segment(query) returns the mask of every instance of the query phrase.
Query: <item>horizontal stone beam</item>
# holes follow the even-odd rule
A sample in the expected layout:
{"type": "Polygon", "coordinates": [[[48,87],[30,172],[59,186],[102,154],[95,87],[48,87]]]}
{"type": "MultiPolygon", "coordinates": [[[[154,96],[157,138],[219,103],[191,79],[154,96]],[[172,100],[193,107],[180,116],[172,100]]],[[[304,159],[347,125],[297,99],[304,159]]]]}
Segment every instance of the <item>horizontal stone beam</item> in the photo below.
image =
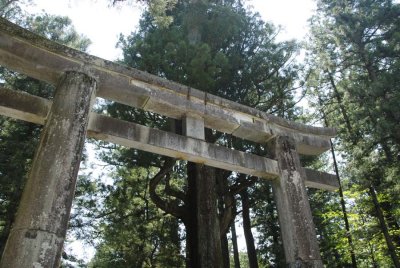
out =
{"type": "Polygon", "coordinates": [[[180,119],[187,114],[204,117],[206,127],[234,135],[241,138],[260,143],[264,143],[269,139],[282,134],[293,138],[297,142],[298,153],[312,155],[320,154],[330,148],[329,139],[335,135],[335,130],[330,128],[320,128],[289,121],[225,99],[136,70],[89,55],[61,45],[36,35],[5,20],[0,18],[0,63],[6,67],[43,81],[55,84],[61,74],[68,70],[74,70],[89,73],[98,79],[98,96],[104,98],[153,112],[173,118],[180,119]]]}
{"type": "Polygon", "coordinates": [[[271,179],[276,178],[278,174],[277,162],[274,160],[212,144],[206,142],[202,140],[191,138],[168,132],[159,130],[97,114],[92,114],[89,126],[88,135],[94,138],[122,145],[130,148],[134,148],[153,153],[207,165],[259,177],[271,179]]]}
{"type": "MultiPolygon", "coordinates": [[[[212,144],[200,140],[179,135],[172,133],[150,128],[136,124],[93,113],[90,116],[88,131],[88,136],[98,139],[145,151],[194,162],[264,178],[273,179],[278,177],[277,162],[274,160],[212,144]]],[[[49,100],[18,91],[2,88],[0,88],[0,114],[22,120],[39,124],[43,124],[53,102],[49,100]]],[[[306,169],[307,178],[306,185],[315,188],[329,190],[334,190],[338,188],[338,184],[336,176],[327,173],[306,169]]]]}
{"type": "Polygon", "coordinates": [[[307,179],[306,178],[305,184],[307,187],[332,191],[339,189],[339,184],[337,176],[329,173],[313,170],[314,169],[305,168],[305,171],[307,179]]]}
{"type": "Polygon", "coordinates": [[[17,119],[43,125],[49,111],[51,107],[51,101],[46,99],[29,94],[22,91],[18,91],[4,88],[0,88],[0,114],[17,119]]]}

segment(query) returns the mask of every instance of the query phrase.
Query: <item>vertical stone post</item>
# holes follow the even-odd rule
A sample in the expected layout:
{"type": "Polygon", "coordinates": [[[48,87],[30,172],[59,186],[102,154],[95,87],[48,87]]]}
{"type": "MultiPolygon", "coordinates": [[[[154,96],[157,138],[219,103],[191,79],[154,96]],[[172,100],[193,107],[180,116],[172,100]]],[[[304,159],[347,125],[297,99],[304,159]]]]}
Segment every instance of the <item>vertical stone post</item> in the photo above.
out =
{"type": "Polygon", "coordinates": [[[83,146],[85,140],[90,110],[95,95],[96,81],[85,74],[71,71],[66,73],[62,76],[56,89],[54,100],[43,130],[41,136],[41,140],[35,155],[32,166],[17,213],[16,219],[7,242],[0,265],[1,268],[32,268],[44,268],[59,267],[60,259],[67,228],[83,146]]]}
{"type": "MultiPolygon", "coordinates": [[[[189,190],[193,196],[189,206],[193,215],[195,220],[193,228],[195,232],[193,240],[196,245],[191,253],[190,267],[209,268],[220,268],[223,264],[219,222],[218,215],[215,169],[204,165],[189,162],[188,165],[189,186],[189,190]]],[[[205,140],[204,119],[187,115],[183,120],[183,134],[190,137],[205,140]]]]}
{"type": "Polygon", "coordinates": [[[278,162],[280,177],[272,182],[274,195],[277,206],[282,239],[287,267],[293,268],[302,267],[323,267],[322,263],[314,225],[305,185],[305,174],[300,163],[299,156],[296,150],[295,142],[290,138],[282,136],[276,138],[273,142],[274,157],[278,162]]]}

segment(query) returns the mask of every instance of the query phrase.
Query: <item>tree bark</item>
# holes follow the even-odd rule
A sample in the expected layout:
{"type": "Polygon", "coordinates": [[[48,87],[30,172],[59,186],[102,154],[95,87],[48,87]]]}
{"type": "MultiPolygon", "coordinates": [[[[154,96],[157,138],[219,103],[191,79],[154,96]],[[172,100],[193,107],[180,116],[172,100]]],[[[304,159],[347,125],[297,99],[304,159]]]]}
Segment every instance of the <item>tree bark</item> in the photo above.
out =
{"type": "MultiPolygon", "coordinates": [[[[204,165],[188,162],[188,181],[187,200],[188,216],[185,221],[185,225],[187,229],[187,243],[189,260],[188,265],[193,268],[199,267],[204,268],[216,268],[223,267],[220,227],[218,215],[218,211],[216,175],[215,169],[204,165]]],[[[204,126],[204,120],[200,118],[195,118],[187,116],[184,120],[183,126],[185,135],[200,139],[205,139],[204,126]]]]}
{"type": "Polygon", "coordinates": [[[0,265],[1,268],[18,267],[58,267],[65,237],[71,208],[82,151],[86,135],[86,131],[89,119],[89,113],[94,96],[96,81],[85,74],[74,72],[67,72],[62,77],[57,87],[52,107],[49,113],[33,163],[22,197],[14,225],[9,236],[0,265]]]}
{"type": "Polygon", "coordinates": [[[270,222],[272,234],[272,239],[273,243],[272,246],[272,250],[271,250],[275,257],[275,262],[277,266],[277,267],[284,266],[285,262],[284,261],[284,255],[283,248],[280,235],[279,232],[279,226],[274,222],[278,222],[275,211],[276,211],[276,206],[273,201],[273,195],[272,190],[273,189],[269,188],[267,193],[266,198],[268,204],[267,209],[267,214],[270,219],[271,219],[270,222]]]}
{"type": "Polygon", "coordinates": [[[222,267],[222,258],[220,234],[220,228],[218,218],[216,187],[215,169],[210,167],[198,165],[200,169],[196,174],[197,198],[197,217],[198,239],[198,244],[199,266],[200,268],[222,267]]]}
{"type": "MultiPolygon", "coordinates": [[[[220,214],[219,218],[221,241],[221,248],[223,263],[223,268],[229,268],[230,266],[230,257],[229,246],[227,236],[227,231],[225,231],[222,225],[224,225],[224,217],[226,214],[228,209],[224,207],[226,203],[224,199],[225,198],[224,194],[224,187],[226,187],[225,183],[226,179],[222,170],[218,169],[216,169],[216,176],[217,186],[219,213],[220,214]]],[[[229,231],[229,226],[228,229],[229,231]]]]}
{"type": "Polygon", "coordinates": [[[250,268],[258,268],[258,264],[257,255],[255,247],[255,243],[253,235],[252,236],[251,225],[250,215],[249,198],[247,188],[240,193],[242,204],[243,229],[246,242],[249,265],[250,268]]]}
{"type": "Polygon", "coordinates": [[[197,216],[197,201],[196,194],[197,188],[196,181],[197,165],[191,162],[187,162],[187,168],[188,184],[186,205],[187,207],[187,217],[185,217],[186,241],[186,250],[187,254],[186,259],[186,266],[189,268],[194,268],[199,267],[199,257],[197,253],[198,251],[198,239],[197,216]]]}
{"type": "Polygon", "coordinates": [[[232,244],[233,246],[234,264],[234,268],[240,268],[239,250],[238,249],[237,237],[235,224],[234,220],[231,225],[232,244]]]}
{"type": "Polygon", "coordinates": [[[188,175],[189,179],[188,190],[188,213],[190,214],[185,221],[185,225],[187,233],[188,267],[194,268],[223,267],[221,243],[217,210],[217,203],[215,179],[215,169],[197,164],[188,162],[188,175]]]}
{"type": "Polygon", "coordinates": [[[229,268],[230,266],[230,255],[228,242],[227,235],[225,234],[221,234],[221,247],[222,251],[223,267],[225,268],[229,268]]]}
{"type": "Polygon", "coordinates": [[[388,249],[390,255],[392,259],[395,268],[400,268],[400,262],[398,257],[396,253],[396,249],[390,236],[389,231],[384,218],[383,213],[376,194],[375,190],[373,186],[369,186],[369,195],[370,195],[375,208],[375,209],[382,233],[383,233],[388,249]]]}

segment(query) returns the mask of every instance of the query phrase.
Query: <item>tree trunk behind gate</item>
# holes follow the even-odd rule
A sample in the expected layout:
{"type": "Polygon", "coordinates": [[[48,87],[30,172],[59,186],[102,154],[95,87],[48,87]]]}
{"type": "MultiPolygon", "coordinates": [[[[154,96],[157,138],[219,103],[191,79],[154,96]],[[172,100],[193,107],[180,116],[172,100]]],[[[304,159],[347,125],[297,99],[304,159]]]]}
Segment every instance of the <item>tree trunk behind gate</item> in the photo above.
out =
{"type": "Polygon", "coordinates": [[[246,188],[240,193],[242,204],[243,227],[244,234],[247,248],[247,253],[248,257],[249,265],[250,268],[258,268],[257,252],[256,251],[254,238],[251,229],[250,208],[249,200],[249,196],[246,188]]]}

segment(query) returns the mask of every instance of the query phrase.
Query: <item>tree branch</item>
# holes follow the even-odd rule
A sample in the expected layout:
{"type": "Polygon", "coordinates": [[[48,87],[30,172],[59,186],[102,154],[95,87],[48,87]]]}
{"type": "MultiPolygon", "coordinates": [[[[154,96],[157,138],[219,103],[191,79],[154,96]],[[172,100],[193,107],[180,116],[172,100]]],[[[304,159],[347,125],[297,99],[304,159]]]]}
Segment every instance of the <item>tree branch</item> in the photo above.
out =
{"type": "Polygon", "coordinates": [[[258,178],[253,176],[248,179],[245,179],[244,175],[240,175],[239,180],[229,188],[230,193],[233,195],[239,194],[242,190],[253,185],[257,180],[258,178]]]}
{"type": "Polygon", "coordinates": [[[180,191],[171,187],[170,184],[170,178],[169,174],[167,174],[166,179],[165,192],[166,194],[174,197],[181,200],[181,201],[185,202],[186,198],[186,194],[182,191],[180,191]]]}
{"type": "Polygon", "coordinates": [[[184,208],[180,206],[177,200],[171,201],[164,200],[156,193],[156,189],[161,180],[170,172],[171,172],[176,162],[176,160],[172,158],[168,158],[164,163],[164,164],[158,173],[150,180],[149,185],[149,189],[150,197],[157,207],[161,209],[167,213],[172,215],[178,218],[183,219],[184,215],[184,208]]]}

